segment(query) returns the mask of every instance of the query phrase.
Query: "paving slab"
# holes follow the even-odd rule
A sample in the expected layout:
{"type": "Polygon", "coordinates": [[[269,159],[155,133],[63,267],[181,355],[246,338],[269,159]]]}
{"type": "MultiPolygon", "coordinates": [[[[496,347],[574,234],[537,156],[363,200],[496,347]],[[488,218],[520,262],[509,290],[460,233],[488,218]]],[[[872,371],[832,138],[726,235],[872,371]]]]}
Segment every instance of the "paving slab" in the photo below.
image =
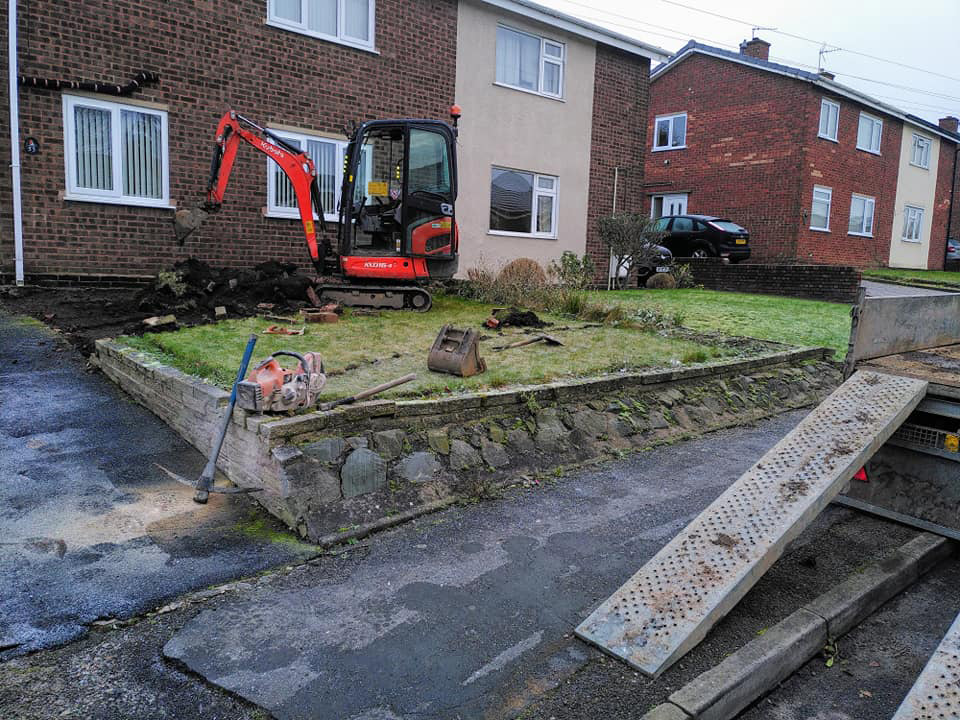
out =
{"type": "Polygon", "coordinates": [[[193,504],[191,490],[166,478],[154,465],[156,461],[186,476],[197,476],[205,460],[151,413],[138,406],[99,373],[86,371],[85,362],[61,338],[39,324],[0,313],[0,382],[11,391],[0,403],[0,583],[0,658],[67,642],[83,634],[95,619],[131,616],[154,608],[173,596],[313,554],[314,548],[296,542],[245,498],[215,497],[207,507],[193,504]]]}

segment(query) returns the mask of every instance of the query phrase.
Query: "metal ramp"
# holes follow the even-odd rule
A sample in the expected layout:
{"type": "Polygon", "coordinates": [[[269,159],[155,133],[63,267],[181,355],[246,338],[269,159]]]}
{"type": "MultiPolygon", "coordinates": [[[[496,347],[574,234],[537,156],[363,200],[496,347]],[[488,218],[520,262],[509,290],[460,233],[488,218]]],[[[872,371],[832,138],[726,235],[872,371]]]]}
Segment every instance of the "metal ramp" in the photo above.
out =
{"type": "Polygon", "coordinates": [[[775,561],[789,541],[796,537],[828,504],[923,399],[928,382],[862,370],[845,382],[594,612],[575,631],[579,637],[620,658],[645,674],[656,677],[701,641],[713,625],[726,615],[775,561]]]}
{"type": "Polygon", "coordinates": [[[905,699],[897,711],[892,720],[960,720],[960,616],[958,616],[905,699]]]}

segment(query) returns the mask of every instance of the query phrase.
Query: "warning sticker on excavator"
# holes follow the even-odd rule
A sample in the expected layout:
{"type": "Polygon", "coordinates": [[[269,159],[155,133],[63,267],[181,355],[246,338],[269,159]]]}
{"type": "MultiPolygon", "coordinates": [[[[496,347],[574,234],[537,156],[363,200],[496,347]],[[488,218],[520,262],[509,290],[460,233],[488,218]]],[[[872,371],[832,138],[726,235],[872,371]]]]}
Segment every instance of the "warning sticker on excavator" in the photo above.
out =
{"type": "Polygon", "coordinates": [[[304,222],[304,226],[306,233],[314,233],[314,224],[312,220],[308,220],[304,222]]]}
{"type": "Polygon", "coordinates": [[[389,192],[388,184],[385,182],[380,182],[370,181],[367,186],[367,195],[371,197],[376,196],[387,196],[389,192]]]}

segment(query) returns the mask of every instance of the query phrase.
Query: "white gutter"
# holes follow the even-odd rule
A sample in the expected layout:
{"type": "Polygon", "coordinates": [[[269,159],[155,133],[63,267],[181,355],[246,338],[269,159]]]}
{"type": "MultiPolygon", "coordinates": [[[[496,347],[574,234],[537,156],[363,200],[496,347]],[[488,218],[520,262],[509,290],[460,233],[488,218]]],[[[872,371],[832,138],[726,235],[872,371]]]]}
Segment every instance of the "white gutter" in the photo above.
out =
{"type": "Polygon", "coordinates": [[[22,208],[20,160],[18,78],[17,68],[17,0],[9,0],[8,15],[8,38],[9,98],[10,116],[12,189],[15,259],[15,270],[16,284],[21,287],[24,283],[22,208]]]}

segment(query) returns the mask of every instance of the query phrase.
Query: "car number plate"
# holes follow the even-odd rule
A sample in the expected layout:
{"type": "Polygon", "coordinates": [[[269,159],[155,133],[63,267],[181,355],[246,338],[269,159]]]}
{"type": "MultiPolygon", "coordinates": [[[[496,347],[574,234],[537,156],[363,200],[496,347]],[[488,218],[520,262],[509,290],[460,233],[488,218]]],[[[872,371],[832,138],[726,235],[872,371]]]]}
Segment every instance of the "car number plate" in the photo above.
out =
{"type": "Polygon", "coordinates": [[[743,245],[747,244],[747,240],[744,238],[738,238],[735,240],[735,244],[739,245],[743,245]]]}
{"type": "Polygon", "coordinates": [[[668,266],[659,266],[654,269],[658,273],[666,273],[670,272],[670,267],[668,266]]]}

